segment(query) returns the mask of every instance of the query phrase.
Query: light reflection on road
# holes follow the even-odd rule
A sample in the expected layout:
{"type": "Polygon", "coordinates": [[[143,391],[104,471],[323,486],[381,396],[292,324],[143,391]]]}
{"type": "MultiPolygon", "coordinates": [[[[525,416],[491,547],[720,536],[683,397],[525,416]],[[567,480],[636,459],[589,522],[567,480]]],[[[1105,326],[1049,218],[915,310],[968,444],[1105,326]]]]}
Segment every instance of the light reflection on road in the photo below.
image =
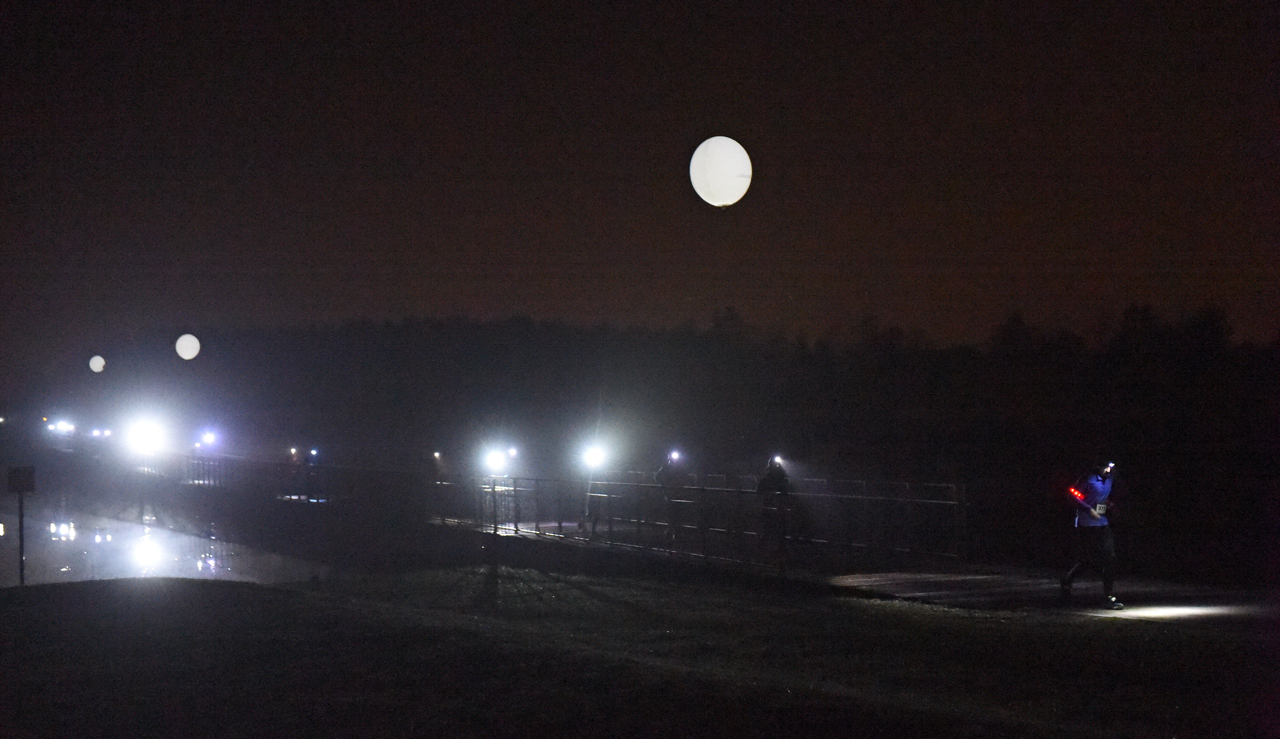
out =
{"type": "MultiPolygon", "coordinates": [[[[328,567],[291,557],[268,553],[213,537],[192,535],[156,525],[155,516],[143,515],[144,524],[73,512],[61,513],[46,507],[27,505],[25,528],[25,583],[34,584],[139,577],[171,577],[238,580],[265,584],[302,581],[328,575],[328,567]]],[[[0,511],[0,588],[19,585],[17,511],[0,511]]]]}

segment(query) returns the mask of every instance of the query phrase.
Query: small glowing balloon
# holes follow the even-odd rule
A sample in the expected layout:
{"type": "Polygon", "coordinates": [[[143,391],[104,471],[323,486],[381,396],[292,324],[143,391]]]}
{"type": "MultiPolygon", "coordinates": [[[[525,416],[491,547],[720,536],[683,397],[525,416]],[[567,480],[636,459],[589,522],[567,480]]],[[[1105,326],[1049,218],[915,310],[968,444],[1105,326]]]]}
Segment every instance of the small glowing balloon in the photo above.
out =
{"type": "Polygon", "coordinates": [[[103,371],[105,364],[104,358],[98,355],[94,355],[89,361],[89,366],[92,371],[96,373],[99,373],[103,371]]]}
{"type": "Polygon", "coordinates": [[[185,360],[191,360],[200,352],[200,344],[198,340],[194,335],[189,334],[185,334],[179,337],[175,345],[175,349],[180,357],[185,360]]]}
{"type": "Polygon", "coordinates": [[[751,161],[745,149],[735,140],[721,135],[706,140],[695,150],[690,163],[690,180],[697,194],[706,202],[717,207],[724,207],[734,204],[744,196],[750,185],[752,174],[751,161]]]}

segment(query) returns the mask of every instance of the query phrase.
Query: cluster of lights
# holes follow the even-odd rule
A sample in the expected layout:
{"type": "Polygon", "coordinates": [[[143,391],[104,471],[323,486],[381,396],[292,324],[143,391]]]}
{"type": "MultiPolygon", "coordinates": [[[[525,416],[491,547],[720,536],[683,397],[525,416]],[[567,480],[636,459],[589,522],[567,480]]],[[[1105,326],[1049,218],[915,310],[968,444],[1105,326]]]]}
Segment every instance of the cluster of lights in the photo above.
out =
{"type": "Polygon", "coordinates": [[[194,449],[200,449],[212,447],[217,443],[218,439],[217,435],[211,431],[207,431],[200,435],[200,440],[194,444],[194,449]]]}
{"type": "Polygon", "coordinates": [[[76,529],[74,523],[64,523],[60,525],[55,523],[50,523],[50,527],[51,538],[54,540],[72,541],[76,539],[76,529]]]}
{"type": "Polygon", "coordinates": [[[54,423],[50,423],[47,427],[49,431],[65,435],[73,433],[75,430],[75,425],[65,420],[60,420],[54,423]]]}

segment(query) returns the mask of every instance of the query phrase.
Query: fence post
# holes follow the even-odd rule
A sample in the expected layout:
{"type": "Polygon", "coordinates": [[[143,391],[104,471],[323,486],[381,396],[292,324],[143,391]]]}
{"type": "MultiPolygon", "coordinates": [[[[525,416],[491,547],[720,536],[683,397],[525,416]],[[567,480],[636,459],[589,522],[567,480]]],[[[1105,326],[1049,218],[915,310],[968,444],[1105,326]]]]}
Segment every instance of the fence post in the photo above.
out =
{"type": "Polygon", "coordinates": [[[511,496],[512,520],[516,520],[516,534],[520,533],[520,479],[516,478],[511,478],[511,496]]]}
{"type": "Polygon", "coordinates": [[[493,533],[498,534],[498,528],[499,508],[496,487],[496,478],[490,477],[491,484],[490,489],[493,515],[492,520],[493,533]]]}
{"type": "Polygon", "coordinates": [[[613,493],[606,488],[606,496],[604,502],[605,513],[607,526],[607,540],[610,545],[614,542],[614,529],[613,502],[614,498],[613,493]]]}
{"type": "Polygon", "coordinates": [[[704,560],[708,555],[708,527],[707,504],[707,492],[704,479],[703,487],[699,488],[698,509],[699,528],[701,533],[702,553],[704,560]]]}

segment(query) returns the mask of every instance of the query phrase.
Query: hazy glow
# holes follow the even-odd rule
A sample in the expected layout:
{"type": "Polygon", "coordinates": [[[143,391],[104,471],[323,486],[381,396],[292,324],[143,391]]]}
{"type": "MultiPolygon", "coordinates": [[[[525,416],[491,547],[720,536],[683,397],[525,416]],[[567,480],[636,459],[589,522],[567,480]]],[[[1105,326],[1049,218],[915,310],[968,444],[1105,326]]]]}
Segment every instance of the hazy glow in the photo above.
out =
{"type": "Polygon", "coordinates": [[[500,451],[494,450],[487,453],[485,459],[486,466],[491,474],[502,474],[506,467],[507,455],[500,451]]]}
{"type": "Polygon", "coordinates": [[[598,468],[604,463],[606,456],[604,449],[598,446],[592,446],[585,450],[583,457],[584,464],[589,468],[594,469],[598,468]]]}
{"type": "Polygon", "coordinates": [[[89,361],[89,366],[92,371],[96,373],[99,373],[103,371],[105,364],[104,358],[98,355],[94,355],[89,361]]]}
{"type": "Polygon", "coordinates": [[[213,445],[216,440],[216,435],[212,432],[205,432],[202,436],[202,443],[206,445],[213,445]]]}
{"type": "Polygon", "coordinates": [[[197,356],[200,350],[200,343],[194,335],[188,334],[184,334],[177,339],[175,346],[176,351],[181,358],[185,360],[190,360],[197,356]]]}
{"type": "Polygon", "coordinates": [[[166,436],[164,429],[157,423],[151,420],[140,420],[129,427],[126,433],[126,443],[129,449],[138,454],[149,455],[165,450],[166,436]]]}
{"type": "Polygon", "coordinates": [[[147,535],[138,541],[134,548],[133,553],[135,562],[142,567],[147,568],[154,566],[162,557],[162,553],[158,545],[147,535]]]}
{"type": "Polygon", "coordinates": [[[744,196],[750,186],[752,171],[751,161],[745,149],[736,141],[727,137],[717,136],[706,140],[696,149],[690,163],[690,180],[697,194],[706,202],[717,207],[724,207],[734,204],[744,196]]]}
{"type": "Polygon", "coordinates": [[[1211,606],[1167,606],[1129,607],[1122,611],[1106,611],[1099,614],[1108,617],[1138,619],[1155,619],[1159,620],[1216,617],[1249,617],[1266,615],[1268,611],[1263,605],[1213,605],[1211,606]]]}

